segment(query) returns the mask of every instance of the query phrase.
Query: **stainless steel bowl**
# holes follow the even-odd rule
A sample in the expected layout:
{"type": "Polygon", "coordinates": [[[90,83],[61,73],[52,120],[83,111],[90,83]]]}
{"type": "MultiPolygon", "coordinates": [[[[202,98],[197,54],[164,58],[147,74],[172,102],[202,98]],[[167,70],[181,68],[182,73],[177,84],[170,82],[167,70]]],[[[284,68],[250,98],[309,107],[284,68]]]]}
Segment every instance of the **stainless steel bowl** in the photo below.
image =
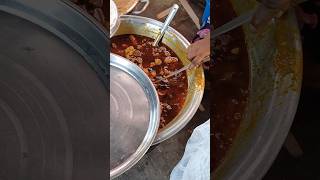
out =
{"type": "Polygon", "coordinates": [[[112,179],[120,175],[129,169],[139,161],[144,155],[152,144],[157,133],[159,125],[160,115],[160,102],[156,90],[148,76],[135,64],[120,56],[111,53],[110,56],[110,177],[112,179]]]}
{"type": "MultiPolygon", "coordinates": [[[[153,144],[157,144],[171,137],[180,131],[192,118],[196,112],[201,102],[203,96],[204,90],[204,86],[205,82],[203,68],[201,67],[187,72],[188,78],[188,94],[185,102],[182,109],[178,115],[166,126],[159,131],[155,140],[153,144]]],[[[137,16],[129,15],[125,15],[120,17],[120,26],[118,30],[115,35],[128,34],[136,34],[141,35],[155,39],[159,32],[162,25],[162,23],[153,19],[137,16]]],[[[172,49],[177,55],[179,57],[183,64],[187,64],[191,62],[187,58],[187,49],[190,44],[180,33],[173,29],[174,28],[169,27],[164,37],[162,42],[172,49]]]]}

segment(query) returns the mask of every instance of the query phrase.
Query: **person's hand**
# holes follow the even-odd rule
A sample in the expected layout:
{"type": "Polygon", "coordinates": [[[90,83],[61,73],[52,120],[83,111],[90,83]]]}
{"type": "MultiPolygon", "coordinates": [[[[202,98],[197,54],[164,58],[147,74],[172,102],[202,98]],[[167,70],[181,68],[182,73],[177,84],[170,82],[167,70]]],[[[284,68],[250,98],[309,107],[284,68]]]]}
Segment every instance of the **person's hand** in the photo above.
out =
{"type": "Polygon", "coordinates": [[[290,7],[291,3],[291,1],[295,1],[293,0],[257,0],[261,2],[260,3],[258,7],[254,13],[253,17],[251,21],[251,30],[258,33],[260,32],[268,26],[272,20],[273,19],[279,17],[290,7]]]}
{"type": "Polygon", "coordinates": [[[196,67],[202,64],[206,57],[210,56],[210,34],[205,37],[205,38],[198,41],[197,41],[189,46],[187,51],[188,57],[188,59],[192,60],[193,66],[197,66],[196,67]]]}

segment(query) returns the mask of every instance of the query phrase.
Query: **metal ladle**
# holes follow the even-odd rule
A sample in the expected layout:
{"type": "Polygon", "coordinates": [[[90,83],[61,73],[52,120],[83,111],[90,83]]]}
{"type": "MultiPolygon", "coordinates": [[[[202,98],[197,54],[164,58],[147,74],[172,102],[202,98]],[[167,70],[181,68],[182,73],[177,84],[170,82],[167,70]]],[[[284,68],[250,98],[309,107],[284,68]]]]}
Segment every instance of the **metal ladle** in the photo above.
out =
{"type": "Polygon", "coordinates": [[[160,33],[157,37],[153,43],[153,47],[158,46],[159,41],[160,42],[164,35],[166,31],[174,17],[176,13],[179,8],[180,7],[176,4],[174,4],[170,10],[170,11],[161,29],[160,33]]]}
{"type": "MultiPolygon", "coordinates": [[[[244,24],[249,23],[252,19],[254,15],[254,14],[257,9],[253,9],[237,17],[214,30],[213,31],[211,34],[212,34],[210,38],[213,39],[238,27],[243,25],[244,24]]],[[[291,4],[291,7],[294,7],[300,4],[301,3],[308,1],[306,0],[293,0],[291,4]]]]}
{"type": "MultiPolygon", "coordinates": [[[[191,63],[190,63],[187,65],[175,71],[170,73],[170,74],[163,77],[161,77],[157,80],[155,81],[156,83],[162,81],[163,81],[173,76],[175,76],[184,71],[186,71],[193,68],[194,67],[196,67],[192,61],[191,63]]],[[[201,63],[204,63],[210,61],[210,56],[206,56],[206,57],[202,59],[201,63]]]]}

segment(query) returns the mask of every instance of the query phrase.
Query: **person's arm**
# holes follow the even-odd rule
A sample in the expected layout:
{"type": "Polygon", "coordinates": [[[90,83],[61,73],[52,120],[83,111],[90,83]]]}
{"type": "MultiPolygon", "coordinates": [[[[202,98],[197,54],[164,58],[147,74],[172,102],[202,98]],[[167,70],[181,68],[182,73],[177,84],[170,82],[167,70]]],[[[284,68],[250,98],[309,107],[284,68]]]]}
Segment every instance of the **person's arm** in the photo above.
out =
{"type": "Polygon", "coordinates": [[[200,31],[198,31],[196,36],[193,40],[191,45],[189,46],[187,54],[188,54],[188,59],[192,60],[192,62],[194,66],[198,66],[202,64],[205,57],[210,56],[210,0],[206,0],[206,6],[203,14],[202,21],[202,26],[200,31]]]}
{"type": "MultiPolygon", "coordinates": [[[[267,26],[273,18],[278,17],[290,7],[291,1],[295,1],[293,0],[258,0],[260,1],[260,3],[255,13],[251,22],[252,27],[253,31],[259,32],[259,31],[267,26]]],[[[189,48],[188,49],[188,58],[197,66],[202,64],[203,62],[202,61],[205,57],[210,55],[210,35],[209,33],[206,37],[191,44],[189,48]]]]}

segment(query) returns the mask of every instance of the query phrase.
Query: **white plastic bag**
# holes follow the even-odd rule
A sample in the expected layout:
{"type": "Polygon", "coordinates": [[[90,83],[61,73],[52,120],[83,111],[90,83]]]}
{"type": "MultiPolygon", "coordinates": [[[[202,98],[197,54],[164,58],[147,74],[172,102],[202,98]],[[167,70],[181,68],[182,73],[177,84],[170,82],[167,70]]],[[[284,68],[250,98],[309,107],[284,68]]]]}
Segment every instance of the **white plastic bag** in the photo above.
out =
{"type": "Polygon", "coordinates": [[[208,121],[194,129],[193,133],[187,143],[183,157],[173,170],[170,176],[170,180],[210,180],[210,118],[208,121]]]}

